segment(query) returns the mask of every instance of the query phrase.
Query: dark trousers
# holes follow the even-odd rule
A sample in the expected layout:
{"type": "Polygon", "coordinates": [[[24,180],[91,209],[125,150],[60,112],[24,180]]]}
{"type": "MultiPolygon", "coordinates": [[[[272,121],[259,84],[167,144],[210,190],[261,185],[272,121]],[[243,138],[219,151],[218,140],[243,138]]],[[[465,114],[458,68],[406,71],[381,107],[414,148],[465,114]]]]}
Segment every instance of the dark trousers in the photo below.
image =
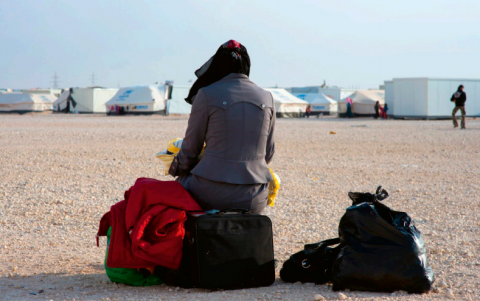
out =
{"type": "Polygon", "coordinates": [[[210,210],[214,209],[218,210],[233,209],[247,209],[256,214],[261,214],[264,210],[267,204],[268,194],[268,183],[262,184],[232,184],[213,181],[191,174],[177,178],[176,181],[181,183],[184,187],[204,210],[210,210]]]}
{"type": "Polygon", "coordinates": [[[458,111],[459,109],[461,112],[461,128],[465,128],[465,119],[466,113],[465,108],[464,106],[458,107],[457,106],[453,109],[452,114],[452,115],[454,127],[458,127],[458,123],[455,115],[458,111]]]}

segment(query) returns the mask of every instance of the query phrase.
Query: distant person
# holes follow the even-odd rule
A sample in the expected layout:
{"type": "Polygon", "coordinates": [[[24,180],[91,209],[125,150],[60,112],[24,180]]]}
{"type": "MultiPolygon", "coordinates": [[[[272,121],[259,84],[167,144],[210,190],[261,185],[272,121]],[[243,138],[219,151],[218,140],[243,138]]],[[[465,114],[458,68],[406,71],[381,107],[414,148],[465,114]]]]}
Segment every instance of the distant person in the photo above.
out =
{"type": "Polygon", "coordinates": [[[352,118],[354,116],[352,111],[352,107],[353,101],[348,96],[346,99],[346,105],[347,107],[346,114],[348,118],[352,118]]]}
{"type": "Polygon", "coordinates": [[[452,96],[451,101],[455,103],[455,107],[452,112],[453,122],[454,128],[458,128],[458,123],[456,118],[456,114],[460,109],[461,113],[461,129],[466,129],[465,122],[466,110],[465,112],[466,93],[462,90],[464,90],[464,85],[460,85],[457,90],[452,96]]]}
{"type": "Polygon", "coordinates": [[[374,118],[377,119],[378,119],[379,115],[380,116],[379,112],[381,107],[379,101],[376,101],[376,103],[374,107],[375,111],[375,113],[374,118]]]}
{"type": "Polygon", "coordinates": [[[306,109],[306,118],[310,118],[309,117],[311,113],[311,105],[308,105],[306,109]]]}
{"type": "Polygon", "coordinates": [[[388,104],[385,104],[383,110],[383,117],[384,119],[388,119],[387,113],[388,109],[388,104]]]}

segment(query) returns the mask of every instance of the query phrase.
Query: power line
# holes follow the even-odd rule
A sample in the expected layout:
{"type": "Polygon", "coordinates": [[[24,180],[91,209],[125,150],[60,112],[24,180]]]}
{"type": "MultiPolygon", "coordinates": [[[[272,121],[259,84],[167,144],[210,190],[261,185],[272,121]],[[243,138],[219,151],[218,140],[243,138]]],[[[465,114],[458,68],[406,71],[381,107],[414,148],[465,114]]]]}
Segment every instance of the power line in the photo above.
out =
{"type": "Polygon", "coordinates": [[[59,88],[58,87],[59,80],[58,82],[59,77],[57,76],[57,72],[55,71],[53,78],[52,76],[53,82],[52,80],[53,84],[53,88],[55,89],[59,88]]]}

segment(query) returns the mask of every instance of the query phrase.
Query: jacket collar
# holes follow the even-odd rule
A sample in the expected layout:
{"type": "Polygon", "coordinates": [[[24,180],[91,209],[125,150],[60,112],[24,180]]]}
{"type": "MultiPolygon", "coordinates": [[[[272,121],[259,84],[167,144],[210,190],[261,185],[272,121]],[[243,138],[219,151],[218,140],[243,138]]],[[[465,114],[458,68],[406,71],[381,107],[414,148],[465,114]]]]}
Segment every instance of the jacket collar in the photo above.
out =
{"type": "Polygon", "coordinates": [[[249,77],[247,75],[240,73],[230,73],[230,74],[221,79],[221,81],[235,79],[247,79],[248,81],[249,77]]]}

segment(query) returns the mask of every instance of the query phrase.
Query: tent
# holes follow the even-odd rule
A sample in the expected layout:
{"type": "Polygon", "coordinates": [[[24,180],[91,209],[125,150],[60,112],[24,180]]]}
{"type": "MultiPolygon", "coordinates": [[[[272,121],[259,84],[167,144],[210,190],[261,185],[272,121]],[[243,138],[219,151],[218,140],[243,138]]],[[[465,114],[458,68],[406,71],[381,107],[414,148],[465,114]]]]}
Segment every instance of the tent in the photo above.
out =
{"type": "Polygon", "coordinates": [[[68,98],[70,94],[70,90],[64,90],[60,95],[58,99],[53,102],[53,111],[56,112],[69,112],[69,103],[68,98]]]}
{"type": "Polygon", "coordinates": [[[36,88],[32,88],[30,89],[21,89],[18,92],[33,94],[51,94],[55,96],[55,98],[58,98],[60,95],[62,91],[61,89],[48,89],[36,88]]]}
{"type": "MultiPolygon", "coordinates": [[[[385,103],[385,90],[358,90],[349,97],[353,102],[352,109],[354,116],[374,116],[375,112],[374,106],[378,100],[382,107],[385,103]]],[[[347,108],[346,105],[346,98],[338,102],[338,113],[340,117],[345,117],[347,108]]]]}
{"type": "Polygon", "coordinates": [[[0,112],[14,112],[18,113],[35,112],[51,111],[53,106],[53,102],[56,98],[53,94],[40,94],[18,93],[14,93],[4,93],[0,94],[0,112]]]}
{"type": "Polygon", "coordinates": [[[264,90],[271,92],[274,101],[276,112],[276,117],[303,117],[307,108],[308,102],[298,98],[288,92],[284,89],[274,88],[267,88],[264,90]]]}
{"type": "Polygon", "coordinates": [[[132,114],[165,114],[166,91],[164,86],[159,86],[151,85],[149,86],[138,86],[125,88],[121,88],[110,100],[105,103],[107,115],[117,114],[115,115],[132,114]]]}
{"type": "Polygon", "coordinates": [[[348,97],[354,93],[357,89],[348,89],[337,87],[329,87],[313,86],[308,87],[296,87],[286,88],[286,90],[294,95],[301,94],[323,94],[335,101],[339,101],[348,97]]]}
{"type": "Polygon", "coordinates": [[[192,106],[185,101],[185,99],[188,95],[190,88],[191,87],[183,86],[169,85],[165,85],[163,88],[165,89],[167,97],[166,104],[166,115],[175,114],[190,114],[192,106]]]}
{"type": "Polygon", "coordinates": [[[330,97],[322,93],[291,93],[295,96],[308,102],[311,106],[311,115],[317,115],[321,114],[325,115],[336,114],[337,112],[337,102],[330,97]]]}
{"type": "Polygon", "coordinates": [[[53,109],[55,112],[88,113],[106,113],[105,103],[115,95],[118,89],[110,89],[93,87],[91,88],[72,88],[63,91],[59,98],[53,103],[53,109]]]}
{"type": "Polygon", "coordinates": [[[70,111],[74,113],[106,113],[105,103],[111,99],[115,95],[119,89],[110,89],[93,87],[91,88],[74,88],[70,89],[70,93],[69,97],[70,101],[70,111]]]}
{"type": "MultiPolygon", "coordinates": [[[[105,104],[108,101],[117,93],[118,89],[110,89],[98,87],[88,87],[86,88],[70,88],[69,93],[67,97],[66,104],[68,112],[77,113],[107,113],[106,109],[105,104]]],[[[60,104],[60,108],[62,107],[60,104]]]]}

